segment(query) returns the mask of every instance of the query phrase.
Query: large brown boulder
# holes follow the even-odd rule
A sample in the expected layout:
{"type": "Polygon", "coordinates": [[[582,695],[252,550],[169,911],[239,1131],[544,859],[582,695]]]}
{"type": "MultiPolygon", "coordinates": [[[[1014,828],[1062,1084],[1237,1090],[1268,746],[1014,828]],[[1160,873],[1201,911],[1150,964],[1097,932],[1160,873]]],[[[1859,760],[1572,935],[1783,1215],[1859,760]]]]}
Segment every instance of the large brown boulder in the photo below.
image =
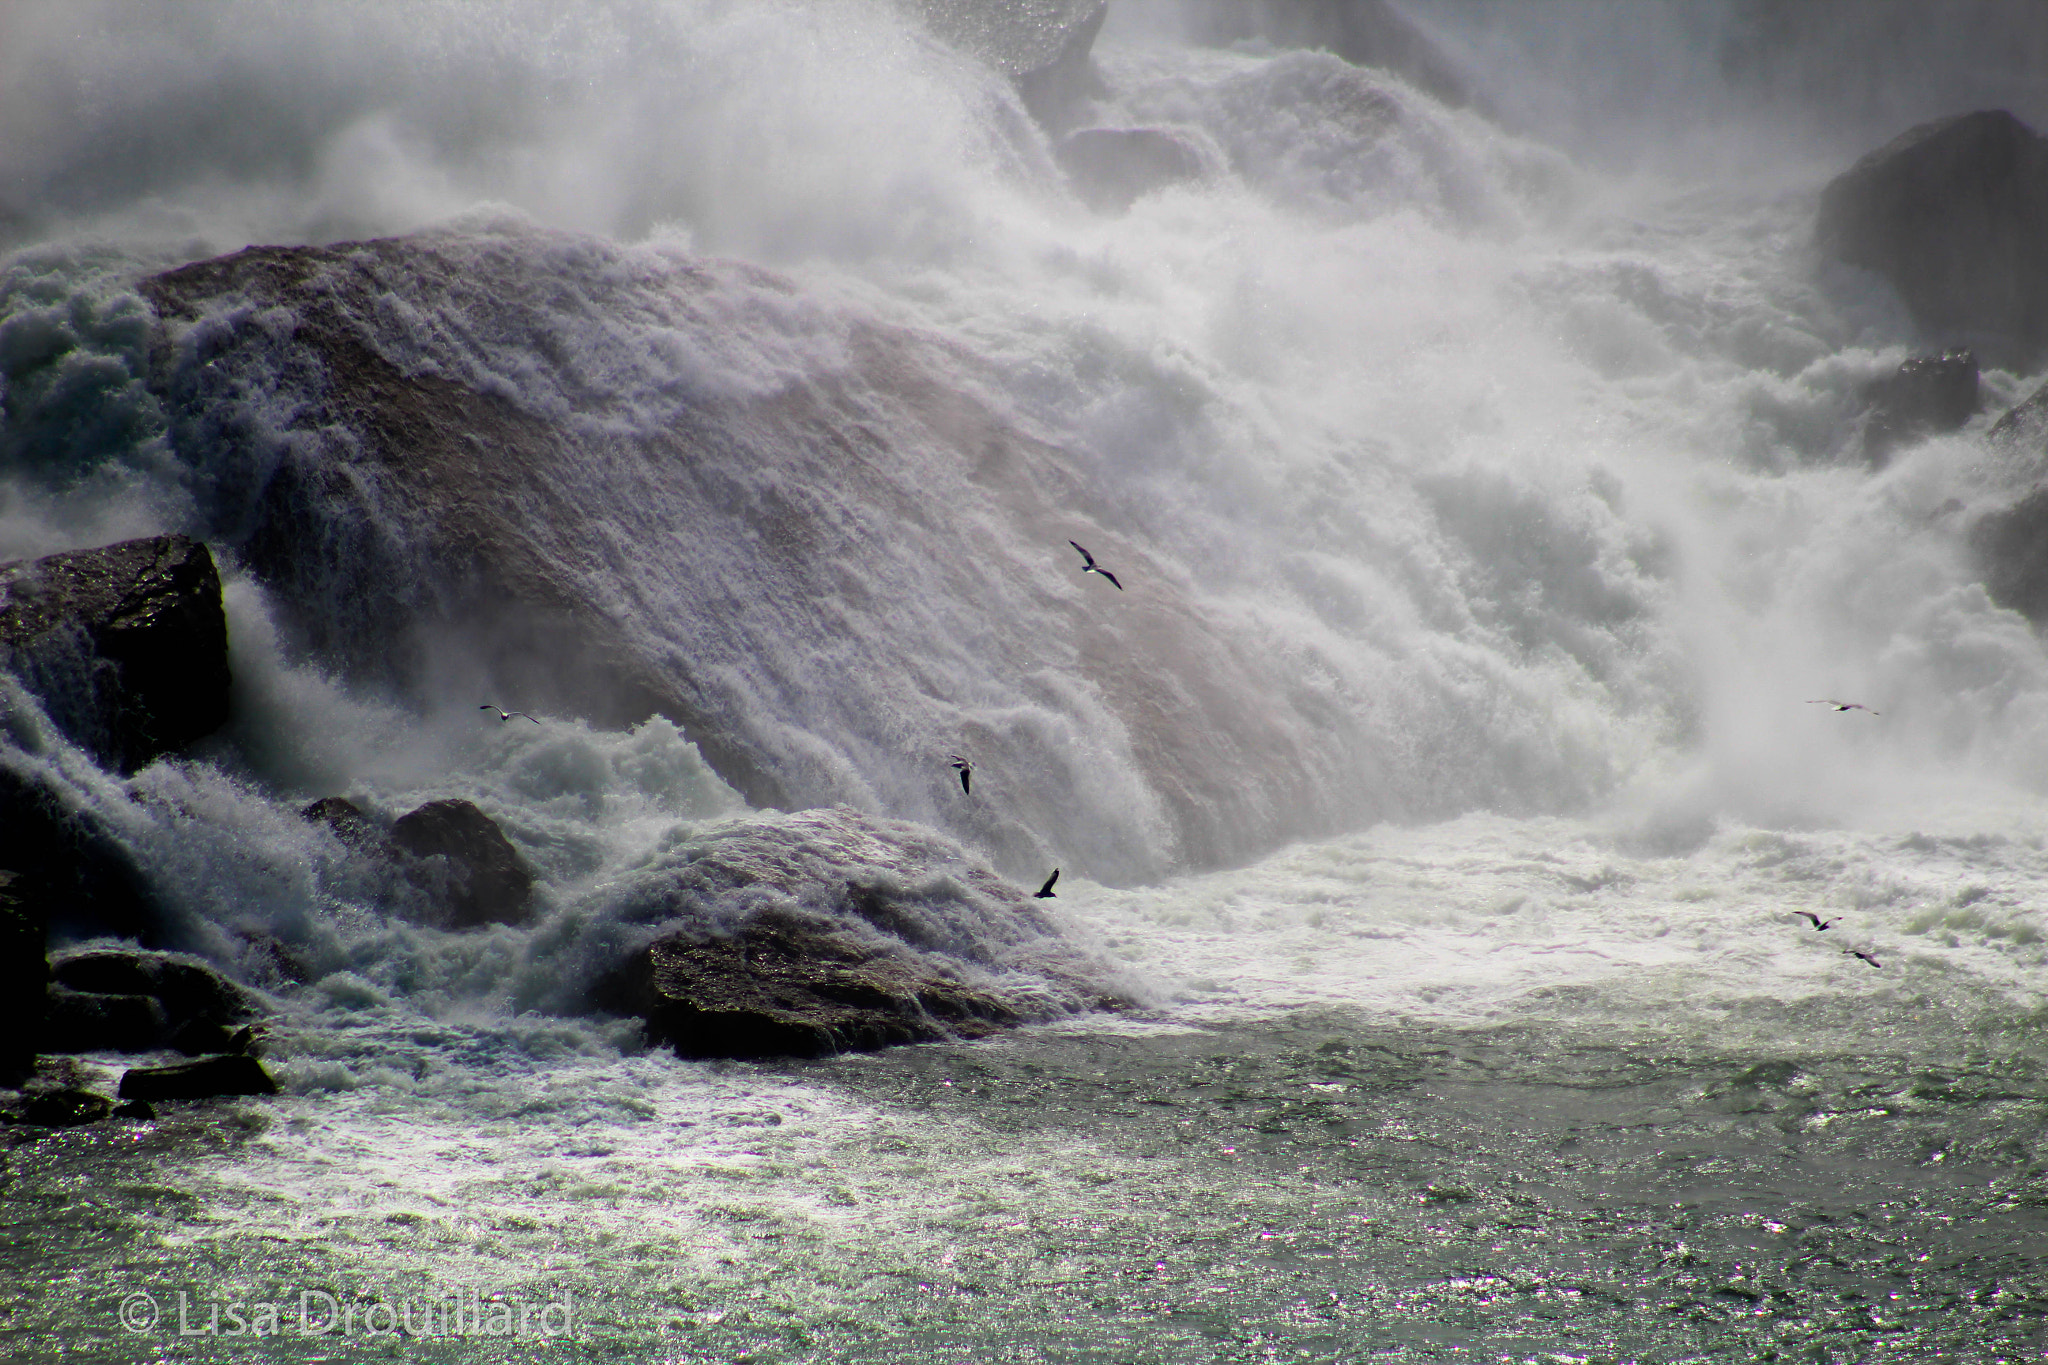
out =
{"type": "Polygon", "coordinates": [[[227,720],[229,701],[227,634],[218,573],[207,547],[187,537],[172,534],[0,565],[0,665],[24,680],[65,734],[109,764],[128,772],[209,734],[227,720]]]}
{"type": "Polygon", "coordinates": [[[428,803],[394,821],[389,833],[390,843],[410,858],[405,871],[429,895],[440,921],[450,928],[473,928],[488,923],[522,923],[531,911],[534,873],[494,821],[471,801],[448,799],[428,803]]]}
{"type": "Polygon", "coordinates": [[[670,1045],[684,1058],[815,1056],[949,1037],[976,1037],[1020,1021],[1029,1014],[1020,1001],[940,975],[902,953],[859,941],[821,920],[766,911],[721,937],[678,935],[655,942],[634,963],[624,997],[643,1014],[649,1039],[670,1045]]]}
{"type": "Polygon", "coordinates": [[[1871,270],[1889,283],[1904,301],[1926,341],[1972,346],[1987,362],[2010,368],[2032,367],[2048,352],[2048,141],[2008,112],[1984,110],[1919,125],[1862,159],[1824,189],[1816,229],[1816,245],[1828,257],[1871,270]]]}
{"type": "Polygon", "coordinates": [[[841,808],[750,818],[706,831],[670,853],[671,861],[620,879],[591,922],[633,920],[662,926],[600,985],[597,1004],[644,1018],[649,1036],[690,1057],[810,1056],[949,1037],[975,1037],[1019,1022],[1122,1003],[1074,953],[1053,911],[931,831],[841,808]]]}

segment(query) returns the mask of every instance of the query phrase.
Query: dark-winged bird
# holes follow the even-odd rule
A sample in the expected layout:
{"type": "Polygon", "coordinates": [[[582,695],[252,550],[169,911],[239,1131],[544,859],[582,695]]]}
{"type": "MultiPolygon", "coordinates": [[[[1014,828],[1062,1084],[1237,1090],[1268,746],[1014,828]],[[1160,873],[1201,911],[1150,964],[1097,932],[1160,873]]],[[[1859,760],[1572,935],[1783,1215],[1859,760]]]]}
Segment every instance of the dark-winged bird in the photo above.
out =
{"type": "Polygon", "coordinates": [[[1082,572],[1098,574],[1109,581],[1121,591],[1121,584],[1113,574],[1098,566],[1092,554],[1076,542],[1068,541],[1083,557],[1085,562],[1082,572]]]}
{"type": "Polygon", "coordinates": [[[1060,875],[1059,869],[1056,868],[1038,891],[1034,893],[1034,898],[1056,898],[1053,888],[1060,875]]]}
{"type": "Polygon", "coordinates": [[[958,771],[963,792],[971,795],[971,777],[973,769],[971,763],[958,755],[949,755],[949,765],[958,771]]]}
{"type": "Polygon", "coordinates": [[[1859,950],[1844,948],[1844,953],[1862,960],[1874,968],[1882,968],[1883,964],[1870,953],[1859,950]]]}
{"type": "Polygon", "coordinates": [[[1834,923],[1839,922],[1839,917],[1823,921],[1819,916],[1810,911],[1800,910],[1795,913],[1811,921],[1816,931],[1823,931],[1827,929],[1834,923]]]}
{"type": "Polygon", "coordinates": [[[1851,702],[1846,702],[1833,699],[1809,699],[1807,704],[1819,704],[1828,705],[1838,712],[1844,712],[1854,710],[1865,710],[1874,716],[1882,714],[1863,704],[1851,702]]]}
{"type": "Polygon", "coordinates": [[[539,726],[540,722],[535,718],[524,713],[506,711],[494,705],[486,703],[481,705],[479,709],[494,712],[502,724],[513,718],[525,718],[539,726]]]}

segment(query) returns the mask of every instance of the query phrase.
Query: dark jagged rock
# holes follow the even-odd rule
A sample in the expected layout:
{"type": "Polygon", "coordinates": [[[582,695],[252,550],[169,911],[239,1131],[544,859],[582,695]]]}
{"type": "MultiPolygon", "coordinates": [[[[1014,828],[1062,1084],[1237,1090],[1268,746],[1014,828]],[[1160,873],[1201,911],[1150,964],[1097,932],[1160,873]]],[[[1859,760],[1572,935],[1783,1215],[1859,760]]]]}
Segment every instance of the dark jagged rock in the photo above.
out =
{"type": "Polygon", "coordinates": [[[136,1121],[152,1121],[157,1117],[155,1109],[148,1103],[138,1100],[132,1100],[115,1106],[110,1113],[112,1117],[136,1121]]]}
{"type": "Polygon", "coordinates": [[[150,1102],[175,1099],[194,1099],[224,1096],[268,1095],[278,1093],[275,1081],[256,1059],[245,1055],[208,1056],[194,1061],[155,1068],[130,1068],[123,1076],[116,1093],[123,1100],[150,1102]]]}
{"type": "Polygon", "coordinates": [[[1259,39],[1277,46],[1325,50],[1355,65],[1377,68],[1398,76],[1449,105],[1461,107],[1476,103],[1469,83],[1457,67],[1426,34],[1382,0],[1235,0],[1227,4],[1190,7],[1195,39],[1218,45],[1259,39]]]}
{"type": "Polygon", "coordinates": [[[311,823],[325,825],[344,843],[359,850],[368,851],[382,850],[387,847],[385,832],[358,806],[345,797],[322,797],[300,810],[301,817],[311,823]]]}
{"type": "Polygon", "coordinates": [[[74,991],[147,995],[160,1001],[172,1029],[194,1020],[224,1024],[245,1021],[264,1012],[259,1001],[215,969],[199,961],[166,953],[126,949],[87,949],[58,956],[51,965],[55,982],[74,991]]]}
{"type": "Polygon", "coordinates": [[[2006,412],[1991,426],[1987,434],[1994,443],[2026,453],[2048,457],[2048,384],[2044,384],[2023,401],[2006,412]]]}
{"type": "Polygon", "coordinates": [[[1823,254],[1876,272],[1898,292],[1927,340],[1970,345],[1990,363],[2013,368],[2031,367],[2048,349],[2048,142],[2006,111],[1989,111],[1960,115],[1917,126],[1866,157],[1824,189],[1815,239],[1823,254]]]}
{"type": "Polygon", "coordinates": [[[1864,458],[1881,465],[1898,447],[1961,428],[1977,411],[1979,395],[1979,368],[1974,354],[1966,349],[1908,357],[1892,375],[1868,385],[1863,395],[1871,405],[1863,428],[1864,458]]]}
{"type": "Polygon", "coordinates": [[[428,803],[395,821],[390,832],[391,843],[415,860],[406,870],[430,895],[448,928],[468,928],[490,923],[521,923],[532,905],[533,872],[493,820],[468,800],[448,799],[428,803]]]}
{"type": "Polygon", "coordinates": [[[40,1050],[51,1054],[105,1051],[137,1052],[153,1050],[161,1044],[171,1024],[162,1003],[151,994],[83,991],[55,985],[48,990],[46,1019],[40,1050]]]}
{"type": "Polygon", "coordinates": [[[685,1058],[808,1057],[951,1037],[977,1037],[1026,1018],[1015,1001],[935,975],[909,958],[857,942],[826,923],[768,911],[749,920],[728,936],[695,939],[680,935],[655,942],[638,960],[622,997],[644,1016],[650,1039],[669,1045],[685,1058]]]}
{"type": "Polygon", "coordinates": [[[16,893],[32,904],[47,930],[79,936],[102,933],[149,942],[156,936],[157,911],[147,884],[125,847],[89,808],[77,805],[52,784],[0,764],[0,866],[17,870],[16,893]]]}
{"type": "Polygon", "coordinates": [[[32,1091],[23,1095],[12,1116],[14,1123],[53,1128],[80,1126],[105,1119],[113,1108],[113,1102],[104,1096],[77,1088],[32,1091]]]}
{"type": "Polygon", "coordinates": [[[204,963],[168,954],[128,949],[90,949],[60,956],[53,961],[43,1048],[48,1052],[143,1051],[210,1040],[223,1026],[255,1017],[263,1011],[257,999],[204,963]]]}
{"type": "Polygon", "coordinates": [[[0,565],[0,664],[21,677],[68,736],[113,766],[130,771],[211,733],[228,718],[229,690],[226,625],[218,574],[207,547],[185,536],[161,536],[0,565]]]}
{"type": "Polygon", "coordinates": [[[1142,128],[1088,128],[1072,132],[1055,144],[1055,154],[1082,199],[1100,211],[1123,211],[1144,194],[1176,184],[1199,179],[1205,170],[1200,152],[1183,137],[1166,129],[1142,128]]]}
{"type": "Polygon", "coordinates": [[[1968,538],[1990,597],[1999,605],[2018,612],[2038,625],[2048,621],[2048,488],[2038,488],[2007,507],[1983,514],[1971,527],[1968,538]]]}
{"type": "Polygon", "coordinates": [[[16,873],[0,870],[0,1086],[13,1085],[33,1069],[36,1041],[44,1034],[49,976],[46,949],[47,928],[39,909],[20,890],[21,880],[16,873]]]}

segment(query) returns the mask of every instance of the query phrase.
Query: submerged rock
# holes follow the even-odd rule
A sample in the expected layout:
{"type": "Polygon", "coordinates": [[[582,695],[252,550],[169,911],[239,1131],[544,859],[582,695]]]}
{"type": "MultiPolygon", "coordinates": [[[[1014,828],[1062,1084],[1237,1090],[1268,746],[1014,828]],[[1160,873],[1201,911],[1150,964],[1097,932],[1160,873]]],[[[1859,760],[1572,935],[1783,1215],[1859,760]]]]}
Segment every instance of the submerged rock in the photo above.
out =
{"type": "Polygon", "coordinates": [[[207,547],[185,536],[160,536],[0,565],[0,665],[20,677],[67,736],[114,767],[130,771],[211,733],[228,718],[229,690],[226,625],[219,576],[207,547]]]}
{"type": "Polygon", "coordinates": [[[222,1096],[267,1095],[278,1093],[275,1081],[255,1058],[245,1055],[223,1055],[160,1067],[132,1068],[124,1073],[117,1092],[122,1100],[149,1102],[174,1099],[196,1099],[222,1096]]]}
{"type": "Polygon", "coordinates": [[[1201,154],[1186,138],[1167,129],[1143,128],[1087,128],[1072,132],[1055,144],[1055,154],[1082,199],[1098,210],[1119,212],[1129,208],[1140,196],[1172,185],[1199,179],[1204,169],[1201,154]]]}
{"type": "Polygon", "coordinates": [[[1353,64],[1388,71],[1451,106],[1466,106],[1476,102],[1468,80],[1432,39],[1383,0],[1234,0],[1230,3],[1189,7],[1187,20],[1197,40],[1217,44],[1259,41],[1280,46],[1325,50],[1353,64]]]}
{"type": "Polygon", "coordinates": [[[2012,368],[2031,367],[2048,351],[2048,141],[2008,112],[1985,110],[1921,124],[1865,157],[1823,190],[1815,240],[1825,255],[1876,272],[1898,292],[1923,335],[1936,342],[1968,344],[1993,364],[2012,368]]]}
{"type": "Polygon", "coordinates": [[[1899,447],[1962,428],[1978,409],[1979,367],[1974,354],[1965,348],[1940,353],[1915,355],[1902,362],[1894,374],[1869,385],[1863,394],[1871,406],[1864,424],[1863,447],[1865,458],[1880,465],[1899,447]]]}

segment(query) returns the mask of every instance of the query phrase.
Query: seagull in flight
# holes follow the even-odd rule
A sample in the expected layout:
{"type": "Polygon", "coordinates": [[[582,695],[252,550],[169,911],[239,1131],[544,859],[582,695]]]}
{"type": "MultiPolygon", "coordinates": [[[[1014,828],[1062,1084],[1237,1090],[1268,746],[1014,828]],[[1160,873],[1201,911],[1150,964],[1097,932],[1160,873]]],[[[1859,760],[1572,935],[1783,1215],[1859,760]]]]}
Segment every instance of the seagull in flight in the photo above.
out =
{"type": "Polygon", "coordinates": [[[1059,869],[1055,868],[1050,876],[1044,883],[1039,890],[1034,893],[1034,898],[1056,898],[1053,888],[1060,875],[1059,869]]]}
{"type": "Polygon", "coordinates": [[[1812,922],[1813,928],[1817,931],[1823,931],[1827,929],[1833,924],[1840,921],[1838,916],[1824,921],[1817,915],[1812,912],[1803,910],[1793,912],[1812,922]]]}
{"type": "Polygon", "coordinates": [[[949,755],[949,765],[958,771],[964,794],[971,794],[971,778],[973,767],[971,763],[957,754],[949,755]]]}
{"type": "Polygon", "coordinates": [[[494,705],[486,703],[481,705],[479,709],[494,712],[502,724],[514,718],[526,718],[537,725],[541,724],[537,719],[525,713],[506,711],[494,705]]]}
{"type": "Polygon", "coordinates": [[[1853,710],[1862,710],[1867,711],[1874,716],[1882,714],[1865,705],[1860,703],[1840,701],[1833,699],[1809,699],[1808,704],[1819,704],[1828,705],[1838,712],[1845,712],[1853,710]]]}
{"type": "Polygon", "coordinates": [[[1121,584],[1113,574],[1098,566],[1092,554],[1083,547],[1070,539],[1069,543],[1084,557],[1085,564],[1081,572],[1098,574],[1109,581],[1121,591],[1121,584]]]}
{"type": "Polygon", "coordinates": [[[1855,957],[1864,961],[1874,968],[1882,968],[1882,963],[1871,953],[1859,950],[1846,948],[1842,951],[1847,955],[1855,957]]]}

